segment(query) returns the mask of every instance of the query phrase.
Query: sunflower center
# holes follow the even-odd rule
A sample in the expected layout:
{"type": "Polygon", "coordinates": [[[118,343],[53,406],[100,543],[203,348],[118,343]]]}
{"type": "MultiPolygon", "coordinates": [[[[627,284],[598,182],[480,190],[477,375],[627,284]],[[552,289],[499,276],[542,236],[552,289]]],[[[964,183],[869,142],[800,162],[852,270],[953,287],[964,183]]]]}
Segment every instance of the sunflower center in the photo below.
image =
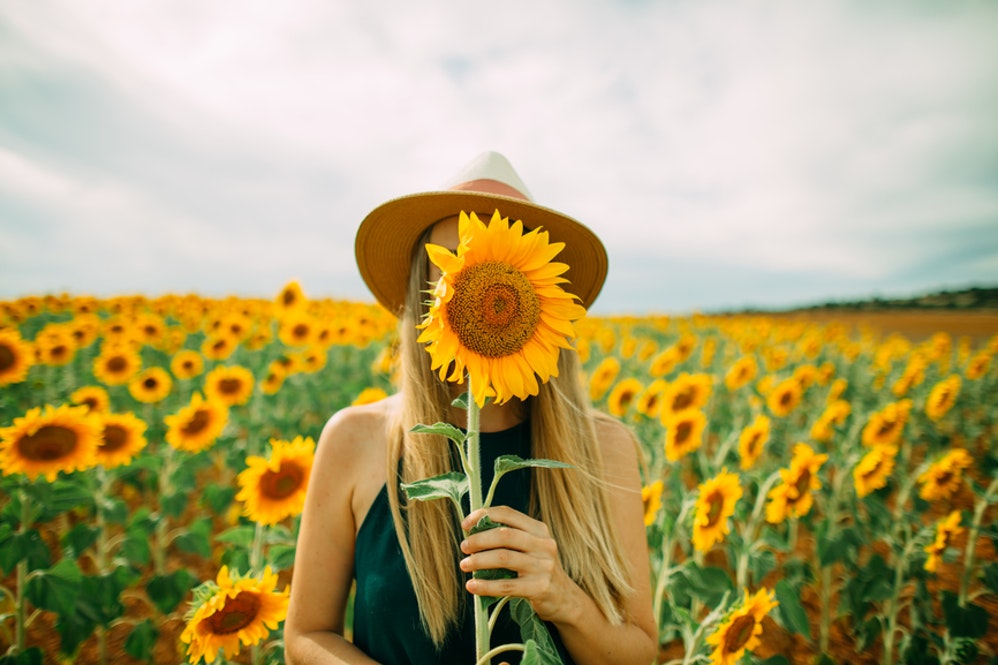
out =
{"type": "Polygon", "coordinates": [[[206,619],[210,627],[212,634],[223,635],[234,633],[249,625],[256,619],[261,606],[261,602],[257,594],[246,591],[241,591],[234,597],[227,599],[223,608],[206,619]]]}
{"type": "Polygon", "coordinates": [[[936,478],[936,484],[940,486],[945,486],[951,483],[955,476],[954,472],[950,470],[939,473],[939,474],[936,478]]]}
{"type": "Polygon", "coordinates": [[[677,394],[673,402],[673,411],[680,411],[688,407],[693,404],[696,392],[695,389],[687,388],[677,394]]]}
{"type": "Polygon", "coordinates": [[[757,455],[759,451],[762,434],[758,432],[755,432],[748,438],[746,447],[749,454],[753,456],[757,455]]]}
{"type": "Polygon", "coordinates": [[[101,452],[113,452],[123,447],[128,439],[128,433],[122,426],[111,424],[105,427],[103,433],[103,443],[100,447],[101,452]]]}
{"type": "Polygon", "coordinates": [[[292,330],[292,334],[295,339],[304,339],[308,337],[309,333],[309,328],[307,324],[296,324],[292,330]]]}
{"type": "Polygon", "coordinates": [[[263,474],[260,480],[260,493],[268,498],[277,500],[284,499],[293,494],[300,488],[304,478],[304,470],[297,464],[287,461],[282,461],[279,470],[275,472],[269,470],[263,474]]]}
{"type": "Polygon", "coordinates": [[[113,373],[119,373],[126,370],[128,363],[121,355],[111,356],[107,361],[106,366],[107,370],[113,373]]]}
{"type": "Polygon", "coordinates": [[[787,407],[791,405],[793,400],[793,395],[789,390],[782,393],[779,398],[779,404],[784,407],[787,407]]]}
{"type": "Polygon", "coordinates": [[[752,636],[756,623],[754,616],[750,615],[743,615],[734,620],[725,635],[724,646],[725,653],[734,653],[742,649],[752,636]]]}
{"type": "Polygon", "coordinates": [[[76,433],[69,429],[58,425],[47,425],[40,428],[32,435],[21,437],[18,443],[18,448],[22,456],[28,459],[36,461],[49,461],[61,459],[72,453],[76,446],[78,438],[76,433]]]}
{"type": "Polygon", "coordinates": [[[159,381],[154,377],[146,377],[142,383],[143,388],[150,391],[157,390],[159,381]]]}
{"type": "Polygon", "coordinates": [[[208,410],[204,409],[198,409],[190,419],[180,430],[187,436],[194,436],[207,428],[211,420],[211,416],[208,410]]]}
{"type": "Polygon", "coordinates": [[[708,496],[707,501],[708,507],[706,528],[710,528],[716,526],[721,516],[724,502],[724,497],[720,492],[714,491],[708,496]]]}
{"type": "Polygon", "coordinates": [[[219,390],[222,394],[229,395],[239,394],[242,386],[242,382],[240,379],[232,378],[226,378],[219,381],[218,386],[219,390]]]}
{"type": "Polygon", "coordinates": [[[811,476],[810,470],[806,469],[802,471],[794,485],[797,492],[797,496],[796,499],[799,500],[804,497],[805,493],[810,490],[811,476]]]}
{"type": "Polygon", "coordinates": [[[0,345],[0,373],[15,365],[16,357],[13,351],[6,345],[0,345]]]}
{"type": "Polygon", "coordinates": [[[687,421],[682,421],[676,425],[676,439],[677,443],[684,443],[689,439],[692,433],[693,425],[687,421]]]}
{"type": "Polygon", "coordinates": [[[529,279],[521,272],[504,262],[492,261],[467,267],[456,276],[453,296],[446,309],[448,321],[463,346],[480,355],[491,358],[500,358],[518,352],[532,336],[540,321],[541,303],[529,279]]]}

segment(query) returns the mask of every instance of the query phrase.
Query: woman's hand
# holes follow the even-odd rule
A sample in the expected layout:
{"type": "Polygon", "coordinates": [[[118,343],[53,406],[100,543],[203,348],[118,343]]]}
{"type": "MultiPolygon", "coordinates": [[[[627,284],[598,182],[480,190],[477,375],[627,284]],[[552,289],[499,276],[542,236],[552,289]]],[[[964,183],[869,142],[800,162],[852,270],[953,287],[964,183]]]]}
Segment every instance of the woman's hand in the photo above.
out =
{"type": "Polygon", "coordinates": [[[462,523],[462,528],[466,533],[487,513],[489,518],[503,526],[467,536],[461,544],[461,551],[467,555],[460,563],[461,569],[466,572],[495,568],[505,568],[517,573],[517,578],[490,580],[471,578],[466,584],[466,589],[473,594],[499,597],[506,596],[521,597],[528,600],[539,617],[546,621],[555,621],[566,617],[573,605],[572,600],[578,588],[562,568],[558,554],[558,548],[546,524],[506,506],[495,506],[477,510],[468,515],[462,523]]]}

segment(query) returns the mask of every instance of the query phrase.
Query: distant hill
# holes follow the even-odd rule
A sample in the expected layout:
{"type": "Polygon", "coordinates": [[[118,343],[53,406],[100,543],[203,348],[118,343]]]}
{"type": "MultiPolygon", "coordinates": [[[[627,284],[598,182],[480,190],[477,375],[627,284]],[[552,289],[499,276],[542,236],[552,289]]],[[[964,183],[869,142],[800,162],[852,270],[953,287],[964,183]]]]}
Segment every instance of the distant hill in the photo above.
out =
{"type": "MultiPolygon", "coordinates": [[[[788,311],[798,312],[844,311],[929,310],[937,311],[942,310],[965,311],[985,310],[998,311],[998,286],[992,287],[973,287],[956,290],[946,290],[903,298],[887,298],[876,296],[865,300],[831,301],[818,304],[798,306],[788,311]]],[[[742,311],[744,313],[766,313],[772,310],[750,308],[742,311]]]]}

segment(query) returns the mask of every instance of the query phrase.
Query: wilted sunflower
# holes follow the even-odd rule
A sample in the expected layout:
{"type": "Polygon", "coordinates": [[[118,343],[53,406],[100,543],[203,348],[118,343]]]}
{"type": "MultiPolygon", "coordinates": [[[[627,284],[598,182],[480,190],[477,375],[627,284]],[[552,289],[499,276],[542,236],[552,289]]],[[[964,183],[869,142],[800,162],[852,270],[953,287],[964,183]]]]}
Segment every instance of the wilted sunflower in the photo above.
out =
{"type": "Polygon", "coordinates": [[[722,468],[721,472],[700,484],[698,488],[698,495],[693,523],[692,542],[697,551],[706,552],[717,543],[723,540],[725,535],[730,531],[729,518],[733,515],[737,501],[742,497],[743,491],[737,475],[722,468]]]}
{"type": "Polygon", "coordinates": [[[773,592],[763,588],[751,597],[747,588],[745,592],[745,597],[742,603],[729,614],[715,632],[705,638],[708,644],[715,647],[710,656],[712,665],[735,665],[747,651],[751,651],[758,646],[763,629],[762,622],[768,613],[778,605],[773,592]]]}
{"type": "Polygon", "coordinates": [[[0,329],[0,386],[16,383],[24,381],[31,366],[34,362],[34,354],[31,344],[22,339],[17,329],[0,329]]]}
{"type": "Polygon", "coordinates": [[[758,372],[758,364],[754,356],[743,356],[733,363],[725,375],[725,384],[729,391],[735,391],[746,385],[755,378],[758,372]]]}
{"type": "Polygon", "coordinates": [[[595,369],[589,381],[589,390],[590,398],[594,401],[601,399],[607,392],[613,384],[619,374],[621,366],[620,361],[614,356],[606,356],[595,369]]]}
{"type": "Polygon", "coordinates": [[[128,386],[129,392],[135,400],[143,403],[152,404],[160,402],[169,395],[172,387],[172,379],[167,371],[160,367],[150,367],[136,374],[129,382],[128,386]]]}
{"type": "Polygon", "coordinates": [[[740,468],[744,470],[750,469],[758,459],[770,437],[771,421],[767,416],[761,414],[756,416],[753,422],[745,427],[739,435],[739,446],[740,468]]]}
{"type": "Polygon", "coordinates": [[[965,449],[955,448],[936,461],[918,477],[917,481],[922,485],[919,491],[919,496],[928,501],[939,499],[947,499],[954,495],[960,488],[963,482],[963,471],[973,465],[973,459],[965,449]]]}
{"type": "Polygon", "coordinates": [[[900,440],[912,406],[911,400],[906,399],[896,402],[887,404],[884,408],[877,412],[872,413],[867,423],[862,430],[861,438],[864,445],[870,446],[877,445],[897,445],[900,440]]]}
{"type": "Polygon", "coordinates": [[[56,408],[46,404],[44,410],[40,407],[32,408],[22,417],[15,418],[12,426],[0,428],[0,469],[4,475],[23,473],[32,481],[43,475],[49,483],[55,481],[60,471],[68,473],[93,467],[95,463],[95,452],[100,442],[99,422],[90,416],[87,407],[62,405],[56,408]]]}
{"type": "Polygon", "coordinates": [[[799,518],[809,513],[813,505],[813,492],[823,487],[816,473],[828,458],[826,454],[816,455],[810,447],[802,443],[797,443],[794,448],[790,466],[779,471],[782,483],[771,489],[767,497],[769,501],[766,507],[766,516],[767,522],[775,524],[781,523],[790,518],[799,518]]]}
{"type": "Polygon", "coordinates": [[[188,349],[179,351],[172,356],[170,366],[172,374],[179,380],[187,380],[200,375],[204,370],[204,360],[202,355],[196,351],[188,349]]]}
{"type": "Polygon", "coordinates": [[[705,413],[697,408],[676,413],[665,423],[666,431],[665,444],[664,448],[666,457],[669,461],[673,462],[696,450],[702,445],[703,435],[707,422],[705,413]]]}
{"type": "Polygon", "coordinates": [[[801,384],[794,378],[788,378],[775,385],[768,393],[766,397],[766,402],[769,409],[772,414],[778,417],[785,417],[791,413],[799,404],[802,398],[803,392],[801,384]]]}
{"type": "Polygon", "coordinates": [[[662,403],[660,409],[660,419],[664,423],[673,418],[675,414],[691,409],[700,409],[705,406],[710,396],[712,389],[711,377],[706,374],[691,374],[683,372],[675,380],[669,383],[662,395],[662,403]]]}
{"type": "Polygon", "coordinates": [[[462,383],[466,372],[470,377],[474,400],[481,406],[487,397],[494,397],[497,403],[538,394],[539,384],[556,375],[559,349],[570,349],[575,333],[574,322],[585,315],[585,308],[576,302],[577,298],[559,286],[566,281],[561,275],[568,269],[568,265],[551,261],[564,248],[564,243],[549,243],[548,232],[535,229],[524,235],[522,222],[516,221],[512,225],[496,211],[487,227],[475,214],[461,213],[459,219],[459,245],[455,253],[438,245],[426,244],[426,250],[432,263],[442,270],[433,292],[433,301],[422,323],[418,341],[427,344],[432,369],[439,370],[440,378],[462,383]]]}
{"type": "Polygon", "coordinates": [[[872,447],[861,459],[853,469],[854,484],[857,497],[862,498],[874,491],[885,487],[888,479],[893,471],[898,450],[897,446],[887,445],[878,445],[872,447]]]}
{"type": "Polygon", "coordinates": [[[204,391],[207,398],[218,401],[228,407],[246,404],[252,394],[255,380],[253,374],[248,368],[238,365],[219,366],[209,372],[204,378],[204,391]]]}
{"type": "Polygon", "coordinates": [[[101,442],[96,451],[96,460],[98,464],[108,469],[129,464],[135,455],[148,445],[144,433],[147,427],[146,423],[130,413],[117,414],[109,413],[102,413],[98,415],[101,425],[101,442]]]}
{"type": "Polygon", "coordinates": [[[277,591],[278,576],[267,566],[261,578],[230,576],[228,566],[222,566],[214,582],[208,582],[195,589],[194,606],[179,640],[188,645],[188,661],[193,664],[200,662],[202,658],[209,663],[214,662],[220,649],[229,660],[240,651],[241,647],[259,644],[273,631],[277,629],[286,616],[288,603],[288,590],[277,591]]]}
{"type": "Polygon", "coordinates": [[[662,480],[658,480],[642,488],[642,498],[644,509],[644,523],[646,527],[651,525],[656,521],[658,513],[662,506],[662,496],[664,485],[662,480]]]}
{"type": "Polygon", "coordinates": [[[621,418],[627,413],[631,405],[644,388],[641,383],[637,378],[628,377],[617,383],[611,391],[607,401],[607,409],[611,415],[621,418]]]}
{"type": "Polygon", "coordinates": [[[110,398],[106,390],[97,386],[84,386],[74,391],[70,396],[70,402],[77,405],[85,406],[89,409],[90,413],[102,413],[110,411],[110,398]]]}
{"type": "Polygon", "coordinates": [[[388,395],[383,389],[375,387],[369,387],[362,390],[352,402],[351,405],[362,405],[376,402],[386,398],[388,395]]]}
{"type": "Polygon", "coordinates": [[[954,510],[945,518],[939,520],[936,524],[936,531],[934,541],[923,549],[928,555],[924,568],[927,572],[937,572],[943,556],[947,549],[953,545],[954,540],[964,529],[959,526],[961,519],[961,514],[959,510],[954,510]]]}
{"type": "Polygon", "coordinates": [[[649,418],[654,418],[658,417],[661,411],[662,399],[664,392],[668,385],[666,381],[662,379],[655,379],[642,391],[637,400],[636,410],[640,413],[649,418]]]}
{"type": "Polygon", "coordinates": [[[940,420],[955,404],[961,388],[961,379],[959,375],[953,374],[947,378],[937,383],[932,389],[926,401],[925,408],[926,416],[935,421],[940,420]]]}
{"type": "Polygon", "coordinates": [[[142,362],[138,352],[134,346],[128,343],[116,344],[102,344],[101,353],[96,357],[93,363],[93,375],[105,385],[113,386],[126,384],[131,378],[141,370],[142,362]]]}
{"type": "Polygon", "coordinates": [[[314,459],[315,444],[312,439],[299,436],[292,441],[272,440],[270,457],[250,456],[246,458],[247,468],[240,473],[237,479],[240,489],[236,499],[245,503],[244,514],[254,521],[267,525],[273,525],[288,517],[300,514],[304,504],[306,492],[314,459]]]}
{"type": "Polygon", "coordinates": [[[166,441],[175,448],[193,453],[197,453],[210,447],[222,432],[228,420],[228,409],[224,404],[216,400],[205,400],[200,393],[194,393],[189,404],[181,409],[175,414],[163,418],[168,428],[165,437],[166,441]]]}

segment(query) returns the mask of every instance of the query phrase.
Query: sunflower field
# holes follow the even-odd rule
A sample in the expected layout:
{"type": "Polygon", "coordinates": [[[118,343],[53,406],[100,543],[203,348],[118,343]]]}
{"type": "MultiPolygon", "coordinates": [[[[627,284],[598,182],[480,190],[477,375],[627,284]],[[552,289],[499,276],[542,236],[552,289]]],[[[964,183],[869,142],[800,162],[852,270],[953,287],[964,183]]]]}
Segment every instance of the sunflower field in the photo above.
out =
{"type": "MultiPolygon", "coordinates": [[[[645,521],[663,663],[988,663],[998,658],[998,565],[996,420],[998,416],[997,338],[957,338],[945,330],[920,341],[851,327],[771,316],[586,317],[576,341],[594,403],[632,428],[643,451],[645,521]]],[[[282,636],[297,528],[318,434],[333,411],[391,394],[394,319],[373,304],[307,298],[293,281],[273,300],[172,295],[159,297],[44,296],[0,303],[0,663],[282,663],[282,636]]]]}

